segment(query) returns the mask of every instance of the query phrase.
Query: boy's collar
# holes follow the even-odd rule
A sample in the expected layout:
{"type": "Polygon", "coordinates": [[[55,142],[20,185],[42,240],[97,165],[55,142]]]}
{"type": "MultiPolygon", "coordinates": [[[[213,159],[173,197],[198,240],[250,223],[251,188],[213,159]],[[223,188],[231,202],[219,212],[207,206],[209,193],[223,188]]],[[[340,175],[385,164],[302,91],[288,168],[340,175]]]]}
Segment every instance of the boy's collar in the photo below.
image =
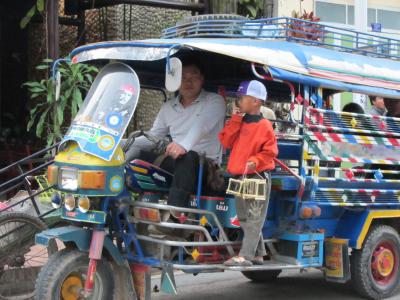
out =
{"type": "Polygon", "coordinates": [[[253,123],[258,122],[263,119],[263,117],[260,112],[260,114],[245,114],[243,118],[243,122],[248,123],[253,123]]]}

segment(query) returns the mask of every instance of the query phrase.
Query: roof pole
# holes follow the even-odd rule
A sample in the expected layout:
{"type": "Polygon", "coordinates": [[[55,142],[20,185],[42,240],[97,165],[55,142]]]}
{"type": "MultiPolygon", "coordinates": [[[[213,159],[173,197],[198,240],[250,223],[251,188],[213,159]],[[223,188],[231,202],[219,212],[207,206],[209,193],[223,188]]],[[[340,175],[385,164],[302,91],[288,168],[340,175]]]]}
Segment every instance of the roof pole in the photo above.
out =
{"type": "Polygon", "coordinates": [[[357,31],[367,32],[368,26],[367,22],[368,12],[368,1],[366,0],[354,0],[355,10],[355,26],[357,31]]]}
{"type": "Polygon", "coordinates": [[[59,54],[59,30],[58,23],[59,25],[58,14],[58,0],[46,0],[46,23],[47,31],[46,29],[47,39],[47,54],[49,58],[54,60],[58,58],[59,54]]]}

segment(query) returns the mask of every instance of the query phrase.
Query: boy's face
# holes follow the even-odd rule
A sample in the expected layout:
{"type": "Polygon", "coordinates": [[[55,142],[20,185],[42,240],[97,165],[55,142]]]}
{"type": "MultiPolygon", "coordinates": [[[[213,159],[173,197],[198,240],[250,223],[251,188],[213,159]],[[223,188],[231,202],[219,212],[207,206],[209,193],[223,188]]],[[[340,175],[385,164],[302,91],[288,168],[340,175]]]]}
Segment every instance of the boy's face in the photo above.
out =
{"type": "Polygon", "coordinates": [[[245,95],[241,95],[239,99],[239,107],[242,113],[251,113],[260,108],[262,102],[254,97],[245,95]]]}

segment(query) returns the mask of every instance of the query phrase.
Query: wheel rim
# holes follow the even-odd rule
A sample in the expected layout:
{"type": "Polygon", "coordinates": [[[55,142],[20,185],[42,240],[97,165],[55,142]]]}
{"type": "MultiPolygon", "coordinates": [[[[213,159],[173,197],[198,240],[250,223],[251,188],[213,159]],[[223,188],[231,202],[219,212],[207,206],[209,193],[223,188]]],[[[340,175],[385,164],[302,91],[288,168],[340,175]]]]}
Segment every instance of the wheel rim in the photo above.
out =
{"type": "Polygon", "coordinates": [[[73,275],[67,277],[65,281],[63,283],[61,289],[61,293],[62,299],[67,300],[75,300],[79,299],[80,293],[80,291],[83,287],[83,282],[82,280],[79,276],[73,275]]]}
{"type": "Polygon", "coordinates": [[[375,248],[372,254],[371,261],[371,269],[373,278],[377,284],[386,286],[390,284],[395,277],[398,271],[398,265],[399,261],[397,252],[395,251],[395,247],[392,242],[388,241],[383,241],[378,244],[375,248]]]}
{"type": "MultiPolygon", "coordinates": [[[[77,271],[71,273],[67,275],[62,283],[60,291],[60,295],[62,300],[77,300],[82,298],[82,292],[84,287],[85,279],[86,281],[87,266],[78,266],[77,271]]],[[[88,297],[84,299],[94,300],[103,299],[104,292],[103,285],[103,280],[97,271],[94,280],[94,286],[92,294],[88,297]]]]}

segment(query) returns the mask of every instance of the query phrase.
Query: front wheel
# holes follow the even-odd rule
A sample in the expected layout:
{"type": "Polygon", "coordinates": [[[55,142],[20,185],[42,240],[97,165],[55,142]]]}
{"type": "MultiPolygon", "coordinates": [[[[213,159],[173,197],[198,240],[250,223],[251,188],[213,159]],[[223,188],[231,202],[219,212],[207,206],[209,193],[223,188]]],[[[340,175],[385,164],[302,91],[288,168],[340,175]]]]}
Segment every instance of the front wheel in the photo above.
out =
{"type": "Polygon", "coordinates": [[[256,283],[267,283],[276,280],[279,275],[281,272],[281,270],[265,270],[261,271],[242,271],[242,274],[247,278],[256,283]]]}
{"type": "MultiPolygon", "coordinates": [[[[88,253],[81,252],[75,249],[65,249],[58,252],[51,257],[46,265],[42,269],[37,279],[36,286],[36,292],[35,299],[40,300],[76,300],[81,299],[81,293],[84,287],[89,262],[88,253]]],[[[102,260],[97,262],[97,267],[94,284],[94,289],[92,295],[84,299],[101,300],[110,300],[114,298],[114,290],[115,284],[111,267],[107,261],[102,260]]]]}
{"type": "Polygon", "coordinates": [[[351,258],[351,273],[353,286],[358,293],[370,299],[384,299],[393,296],[398,290],[400,282],[399,262],[400,258],[400,240],[399,235],[395,229],[389,226],[382,225],[372,227],[363,245],[362,249],[353,251],[351,258]]]}

